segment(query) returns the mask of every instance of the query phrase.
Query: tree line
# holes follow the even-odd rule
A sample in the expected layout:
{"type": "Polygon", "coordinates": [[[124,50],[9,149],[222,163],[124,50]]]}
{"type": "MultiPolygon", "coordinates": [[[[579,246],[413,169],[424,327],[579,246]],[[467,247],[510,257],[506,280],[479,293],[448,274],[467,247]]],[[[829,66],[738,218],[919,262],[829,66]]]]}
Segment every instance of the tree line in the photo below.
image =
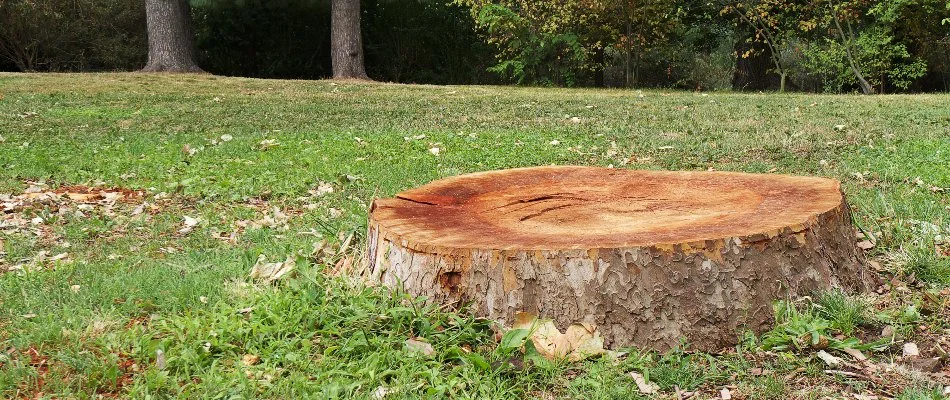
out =
{"type": "Polygon", "coordinates": [[[122,70],[208,72],[224,75],[307,79],[333,77],[419,83],[509,83],[560,86],[663,87],[699,90],[756,90],[882,93],[897,92],[950,91],[950,2],[944,0],[323,0],[0,0],[0,71],[95,71],[122,70]]]}

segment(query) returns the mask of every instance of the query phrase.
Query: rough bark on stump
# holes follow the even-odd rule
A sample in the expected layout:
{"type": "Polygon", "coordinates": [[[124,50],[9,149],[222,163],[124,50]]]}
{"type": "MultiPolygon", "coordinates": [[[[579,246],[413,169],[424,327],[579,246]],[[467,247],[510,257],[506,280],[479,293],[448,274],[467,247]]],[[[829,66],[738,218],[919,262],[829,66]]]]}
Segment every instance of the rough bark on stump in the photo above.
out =
{"type": "Polygon", "coordinates": [[[839,182],[821,178],[717,172],[634,171],[584,167],[540,167],[469,174],[446,179],[398,194],[396,198],[376,200],[371,208],[368,241],[368,262],[372,279],[442,303],[472,304],[477,314],[510,325],[519,311],[554,319],[560,329],[577,322],[595,323],[608,346],[619,347],[633,345],[665,351],[687,340],[691,349],[714,350],[735,344],[744,329],[760,332],[772,322],[772,301],[789,296],[807,295],[820,288],[841,287],[850,290],[865,290],[869,282],[839,182]]]}

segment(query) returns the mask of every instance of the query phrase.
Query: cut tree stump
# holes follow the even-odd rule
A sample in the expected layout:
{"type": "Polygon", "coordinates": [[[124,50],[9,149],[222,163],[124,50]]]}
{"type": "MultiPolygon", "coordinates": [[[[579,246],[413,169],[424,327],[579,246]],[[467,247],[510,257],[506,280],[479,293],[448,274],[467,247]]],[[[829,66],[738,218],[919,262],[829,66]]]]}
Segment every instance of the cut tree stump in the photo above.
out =
{"type": "Polygon", "coordinates": [[[560,329],[579,322],[595,324],[609,347],[637,346],[664,351],[687,341],[690,349],[712,351],[736,344],[743,330],[761,331],[771,325],[774,300],[812,294],[815,290],[834,287],[863,292],[870,283],[839,182],[823,178],[719,172],[636,171],[588,167],[559,166],[492,171],[451,177],[400,193],[394,198],[377,199],[371,208],[368,237],[368,265],[372,280],[444,304],[471,305],[478,315],[511,325],[519,311],[554,320],[560,329]]]}

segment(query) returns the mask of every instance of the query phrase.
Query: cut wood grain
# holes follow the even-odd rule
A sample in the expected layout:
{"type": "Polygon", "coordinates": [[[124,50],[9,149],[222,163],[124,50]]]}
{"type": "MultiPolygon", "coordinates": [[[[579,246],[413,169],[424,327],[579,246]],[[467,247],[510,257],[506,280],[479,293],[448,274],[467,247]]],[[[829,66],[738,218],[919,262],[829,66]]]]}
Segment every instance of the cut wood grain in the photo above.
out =
{"type": "Polygon", "coordinates": [[[762,330],[771,322],[773,301],[788,296],[806,295],[831,286],[863,291],[869,285],[839,182],[823,178],[717,172],[636,171],[588,167],[560,166],[491,171],[448,178],[399,193],[395,198],[377,199],[371,208],[368,241],[368,263],[372,280],[442,303],[473,304],[476,314],[510,324],[519,311],[553,319],[561,329],[575,323],[596,324],[607,344],[614,347],[634,345],[666,351],[686,339],[694,349],[712,350],[735,344],[742,329],[762,330]]]}

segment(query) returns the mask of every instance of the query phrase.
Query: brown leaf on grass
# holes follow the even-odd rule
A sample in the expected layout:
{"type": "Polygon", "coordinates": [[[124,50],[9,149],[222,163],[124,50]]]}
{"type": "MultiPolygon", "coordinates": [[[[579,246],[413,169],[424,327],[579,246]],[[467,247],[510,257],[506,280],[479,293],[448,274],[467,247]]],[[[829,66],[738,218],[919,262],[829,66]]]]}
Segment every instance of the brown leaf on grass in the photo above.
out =
{"type": "Polygon", "coordinates": [[[567,358],[572,361],[582,360],[591,356],[602,354],[606,352],[603,339],[593,324],[581,323],[570,325],[562,335],[552,320],[546,319],[538,319],[529,313],[519,313],[516,317],[516,321],[511,329],[526,329],[531,331],[530,338],[536,350],[544,357],[548,359],[558,359],[567,358]]]}
{"type": "Polygon", "coordinates": [[[841,365],[842,361],[840,358],[832,355],[823,350],[819,350],[816,355],[829,366],[834,367],[841,365]]]}
{"type": "Polygon", "coordinates": [[[258,143],[257,149],[261,151],[263,151],[273,147],[279,146],[279,143],[274,139],[265,139],[258,143]]]}
{"type": "Polygon", "coordinates": [[[270,263],[266,262],[266,256],[260,254],[249,275],[251,279],[265,283],[272,283],[288,275],[295,269],[296,263],[296,258],[292,255],[288,256],[283,262],[270,263]]]}
{"type": "Polygon", "coordinates": [[[182,235],[186,235],[194,230],[195,227],[200,223],[199,219],[187,216],[183,216],[183,227],[177,231],[182,235]]]}
{"type": "Polygon", "coordinates": [[[917,344],[912,342],[908,342],[903,345],[902,352],[903,357],[913,357],[920,356],[920,352],[917,344]]]}
{"type": "Polygon", "coordinates": [[[432,356],[436,353],[432,345],[426,342],[420,340],[412,339],[407,339],[404,343],[404,350],[411,353],[421,354],[425,356],[432,356]]]}
{"type": "Polygon", "coordinates": [[[866,361],[868,358],[859,350],[851,348],[844,348],[842,351],[850,355],[856,360],[860,362],[866,361]]]}
{"type": "Polygon", "coordinates": [[[732,396],[731,391],[727,388],[722,388],[720,391],[720,399],[723,400],[731,400],[732,396]]]}
{"type": "Polygon", "coordinates": [[[257,364],[260,362],[260,358],[258,355],[250,354],[244,354],[242,357],[242,364],[246,366],[252,366],[257,364]]]}
{"type": "Polygon", "coordinates": [[[659,390],[659,386],[652,382],[647,382],[643,375],[636,372],[630,372],[629,375],[633,378],[638,390],[642,394],[656,394],[659,390]]]}

